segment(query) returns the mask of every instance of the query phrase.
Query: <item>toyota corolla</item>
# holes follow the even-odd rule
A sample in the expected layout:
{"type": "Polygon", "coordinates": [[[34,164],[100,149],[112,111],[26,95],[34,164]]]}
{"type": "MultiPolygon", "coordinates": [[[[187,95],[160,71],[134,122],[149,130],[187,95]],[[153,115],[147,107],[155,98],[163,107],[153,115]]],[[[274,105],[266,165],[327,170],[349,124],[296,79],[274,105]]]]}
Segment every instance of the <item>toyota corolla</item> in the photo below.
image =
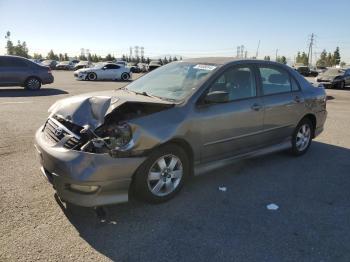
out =
{"type": "Polygon", "coordinates": [[[189,176],[198,174],[209,168],[234,160],[282,150],[289,150],[294,155],[299,156],[305,153],[311,145],[312,139],[322,132],[327,115],[326,106],[326,95],[323,88],[313,86],[294,70],[282,64],[268,61],[250,60],[233,60],[229,58],[201,58],[167,64],[145,75],[121,89],[80,95],[60,100],[51,106],[48,119],[36,132],[36,149],[40,157],[42,173],[53,185],[61,200],[83,206],[96,206],[126,202],[131,191],[141,199],[151,202],[163,202],[175,196],[183,186],[189,176]]]}

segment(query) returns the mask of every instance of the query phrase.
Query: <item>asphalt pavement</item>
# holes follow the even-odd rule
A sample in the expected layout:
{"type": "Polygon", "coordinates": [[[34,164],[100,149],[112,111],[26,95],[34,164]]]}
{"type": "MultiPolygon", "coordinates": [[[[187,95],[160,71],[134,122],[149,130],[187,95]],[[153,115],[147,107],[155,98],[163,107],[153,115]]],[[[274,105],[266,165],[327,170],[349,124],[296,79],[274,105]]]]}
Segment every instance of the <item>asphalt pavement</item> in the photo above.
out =
{"type": "Polygon", "coordinates": [[[55,83],[44,87],[40,92],[28,92],[19,87],[0,88],[0,261],[212,261],[350,261],[350,135],[350,90],[327,90],[329,100],[327,107],[329,113],[324,132],[314,141],[308,153],[301,157],[293,157],[284,152],[242,161],[198,177],[191,178],[177,197],[166,203],[158,205],[149,205],[132,199],[129,203],[107,207],[104,214],[98,214],[92,209],[70,206],[60,206],[55,199],[53,189],[41,176],[33,145],[35,130],[46,121],[48,107],[58,99],[87,92],[112,89],[124,86],[126,82],[81,82],[74,80],[72,72],[54,72],[55,83]],[[273,203],[277,206],[278,210],[269,210],[266,206],[273,203]]]}

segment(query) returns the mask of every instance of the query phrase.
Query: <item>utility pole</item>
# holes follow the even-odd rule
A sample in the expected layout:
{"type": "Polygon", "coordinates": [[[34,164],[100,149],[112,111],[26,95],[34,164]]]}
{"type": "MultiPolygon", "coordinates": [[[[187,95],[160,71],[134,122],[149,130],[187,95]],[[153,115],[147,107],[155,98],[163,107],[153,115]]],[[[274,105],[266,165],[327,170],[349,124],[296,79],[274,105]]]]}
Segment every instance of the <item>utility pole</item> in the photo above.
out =
{"type": "Polygon", "coordinates": [[[240,54],[240,46],[237,46],[237,56],[235,57],[239,58],[240,54]]]}
{"type": "Polygon", "coordinates": [[[244,50],[244,45],[241,45],[241,51],[240,58],[243,58],[244,50]]]}
{"type": "Polygon", "coordinates": [[[277,61],[278,55],[278,49],[276,49],[276,54],[275,61],[277,61]]]}
{"type": "Polygon", "coordinates": [[[259,40],[257,49],[256,54],[256,59],[258,59],[258,56],[260,44],[260,40],[259,40]]]}
{"type": "Polygon", "coordinates": [[[308,66],[311,66],[312,64],[312,49],[314,42],[314,33],[312,33],[311,36],[309,45],[308,58],[308,66]]]}

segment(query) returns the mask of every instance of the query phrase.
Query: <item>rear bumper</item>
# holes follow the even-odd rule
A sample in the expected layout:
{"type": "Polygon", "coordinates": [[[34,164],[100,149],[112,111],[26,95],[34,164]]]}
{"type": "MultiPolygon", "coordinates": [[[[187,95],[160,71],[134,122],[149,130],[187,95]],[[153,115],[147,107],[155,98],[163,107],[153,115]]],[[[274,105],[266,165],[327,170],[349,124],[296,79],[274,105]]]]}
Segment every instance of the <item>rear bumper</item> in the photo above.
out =
{"type": "Polygon", "coordinates": [[[66,149],[57,145],[53,146],[47,143],[41,127],[37,132],[35,138],[35,147],[39,156],[42,174],[53,186],[62,200],[81,206],[92,207],[96,206],[120,203],[128,201],[128,194],[129,188],[133,174],[146,158],[144,157],[114,158],[106,154],[96,154],[66,149]],[[85,193],[71,189],[70,184],[85,186],[98,186],[98,189],[92,193],[85,193]]]}
{"type": "Polygon", "coordinates": [[[54,76],[51,74],[48,75],[48,76],[42,79],[42,83],[43,85],[48,84],[50,84],[54,82],[54,76]]]}

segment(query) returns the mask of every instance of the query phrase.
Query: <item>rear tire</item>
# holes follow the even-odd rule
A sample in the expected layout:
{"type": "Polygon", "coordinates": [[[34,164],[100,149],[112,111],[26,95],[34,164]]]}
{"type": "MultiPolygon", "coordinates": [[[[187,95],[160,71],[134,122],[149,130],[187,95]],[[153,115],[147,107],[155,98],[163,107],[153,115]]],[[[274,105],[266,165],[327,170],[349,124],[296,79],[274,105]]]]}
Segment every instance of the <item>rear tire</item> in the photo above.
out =
{"type": "Polygon", "coordinates": [[[295,129],[295,130],[292,137],[292,146],[291,153],[296,156],[300,156],[306,153],[309,148],[311,144],[314,132],[314,128],[311,121],[307,118],[303,118],[299,123],[295,129]]]}
{"type": "Polygon", "coordinates": [[[343,81],[341,81],[338,86],[339,86],[339,89],[344,89],[345,87],[345,82],[343,81]]]}
{"type": "Polygon", "coordinates": [[[40,90],[41,86],[42,83],[41,83],[40,79],[39,79],[35,77],[31,77],[27,79],[25,83],[25,89],[32,91],[35,91],[40,90]]]}
{"type": "Polygon", "coordinates": [[[169,144],[156,149],[149,155],[147,159],[139,168],[135,174],[133,188],[134,192],[139,199],[152,203],[159,203],[167,201],[174,197],[181,189],[186,179],[189,175],[190,171],[189,159],[185,151],[177,145],[169,144]]]}
{"type": "Polygon", "coordinates": [[[91,81],[95,81],[97,79],[97,75],[94,73],[90,73],[87,75],[87,79],[91,81]]]}
{"type": "Polygon", "coordinates": [[[127,73],[123,73],[121,76],[121,79],[124,81],[128,81],[130,77],[131,76],[127,73]]]}

